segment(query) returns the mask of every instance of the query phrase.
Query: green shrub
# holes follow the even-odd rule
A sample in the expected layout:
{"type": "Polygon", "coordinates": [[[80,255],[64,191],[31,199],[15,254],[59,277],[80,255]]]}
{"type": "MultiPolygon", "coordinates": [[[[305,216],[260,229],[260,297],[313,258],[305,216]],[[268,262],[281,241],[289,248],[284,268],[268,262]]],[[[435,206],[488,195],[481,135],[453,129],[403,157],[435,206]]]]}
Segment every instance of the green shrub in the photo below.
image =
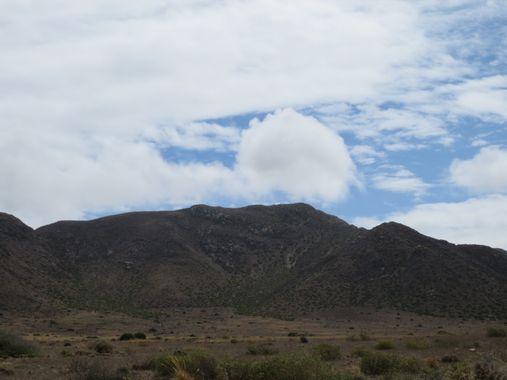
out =
{"type": "Polygon", "coordinates": [[[496,337],[500,338],[505,337],[507,336],[507,332],[504,328],[494,327],[488,327],[487,330],[487,336],[490,337],[496,337]]]}
{"type": "Polygon", "coordinates": [[[353,356],[357,356],[357,357],[361,358],[369,353],[370,353],[370,351],[364,348],[356,348],[352,353],[353,356]]]}
{"type": "Polygon", "coordinates": [[[423,371],[424,364],[418,359],[413,357],[405,357],[397,355],[377,352],[367,352],[362,356],[360,364],[361,373],[362,372],[367,375],[373,375],[373,376],[390,374],[399,372],[403,373],[416,374],[423,371]]]}
{"type": "Polygon", "coordinates": [[[218,360],[210,354],[201,350],[195,350],[187,353],[182,353],[177,355],[173,354],[165,354],[155,359],[153,365],[156,371],[161,375],[171,377],[175,376],[179,373],[185,373],[191,376],[196,380],[205,380],[220,379],[220,369],[218,360]]]}
{"type": "Polygon", "coordinates": [[[247,350],[247,353],[251,355],[273,355],[279,353],[277,352],[279,351],[274,348],[264,344],[263,345],[249,346],[247,350]]]}
{"type": "Polygon", "coordinates": [[[459,380],[463,380],[474,379],[474,378],[471,367],[468,363],[460,362],[457,363],[453,363],[447,370],[445,379],[459,380]]]}
{"type": "Polygon", "coordinates": [[[288,354],[278,355],[254,361],[235,359],[218,360],[213,356],[203,351],[191,351],[187,353],[173,354],[165,354],[153,360],[149,367],[156,370],[159,376],[166,378],[179,379],[210,380],[221,380],[225,379],[232,380],[351,380],[359,378],[350,374],[337,372],[330,364],[322,361],[316,355],[296,354],[288,354]]]}
{"type": "Polygon", "coordinates": [[[125,341],[135,339],[134,334],[130,333],[126,333],[122,334],[119,338],[120,341],[125,341]]]}
{"type": "Polygon", "coordinates": [[[410,357],[400,356],[399,358],[398,356],[397,366],[397,370],[404,373],[415,374],[420,373],[424,371],[424,363],[419,359],[415,357],[410,357]]]}
{"type": "Polygon", "coordinates": [[[323,343],[317,345],[313,347],[313,349],[320,359],[324,361],[334,361],[340,359],[341,355],[340,347],[335,345],[323,343]]]}
{"type": "Polygon", "coordinates": [[[394,343],[391,341],[379,341],[374,347],[375,349],[380,350],[387,350],[394,349],[395,347],[394,343]]]}
{"type": "Polygon", "coordinates": [[[351,378],[339,375],[328,363],[325,363],[315,356],[298,354],[291,355],[281,355],[255,362],[248,362],[237,360],[224,363],[222,367],[224,372],[224,377],[230,380],[328,380],[335,380],[351,378]]]}
{"type": "Polygon", "coordinates": [[[99,342],[95,345],[95,350],[96,352],[101,354],[108,353],[112,353],[113,349],[113,347],[109,344],[103,341],[99,342]]]}
{"type": "Polygon", "coordinates": [[[361,372],[367,375],[373,375],[373,376],[386,374],[392,371],[394,368],[395,363],[390,355],[383,354],[377,353],[369,352],[362,355],[360,365],[361,372]]]}
{"type": "Polygon", "coordinates": [[[406,342],[405,345],[407,349],[422,350],[423,350],[431,348],[431,342],[425,339],[419,339],[415,340],[411,340],[406,342]]]}
{"type": "Polygon", "coordinates": [[[137,339],[142,339],[142,340],[146,339],[146,335],[144,333],[140,332],[136,332],[134,335],[134,338],[137,339]]]}
{"type": "Polygon", "coordinates": [[[23,339],[17,336],[8,333],[0,332],[0,357],[31,357],[36,356],[37,352],[33,345],[27,342],[23,339]]]}

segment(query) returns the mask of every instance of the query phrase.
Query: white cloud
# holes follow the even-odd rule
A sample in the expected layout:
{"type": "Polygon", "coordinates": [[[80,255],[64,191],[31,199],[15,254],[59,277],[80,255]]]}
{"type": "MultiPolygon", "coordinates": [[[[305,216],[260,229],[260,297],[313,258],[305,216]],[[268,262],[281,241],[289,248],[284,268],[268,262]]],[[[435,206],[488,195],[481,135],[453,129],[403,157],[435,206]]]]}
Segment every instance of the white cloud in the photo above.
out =
{"type": "Polygon", "coordinates": [[[82,218],[86,212],[123,211],[135,207],[155,208],[169,201],[173,204],[190,204],[206,198],[212,198],[223,192],[223,183],[229,183],[234,186],[233,172],[219,163],[201,164],[202,163],[174,164],[164,161],[155,146],[144,143],[114,139],[100,142],[92,146],[81,146],[80,141],[44,139],[44,136],[38,136],[40,140],[23,141],[23,152],[15,145],[5,145],[1,147],[6,157],[0,163],[0,170],[7,179],[0,188],[0,209],[14,214],[31,225],[36,226],[64,218],[69,219],[82,218]],[[30,156],[30,151],[37,153],[30,156]]]}
{"type": "Polygon", "coordinates": [[[507,192],[507,150],[501,148],[496,146],[484,147],[472,158],[468,160],[461,160],[457,159],[453,161],[450,167],[450,176],[453,183],[475,193],[500,193],[507,192]]]}
{"type": "Polygon", "coordinates": [[[302,115],[290,109],[285,109],[266,117],[263,121],[253,120],[250,124],[250,128],[243,132],[238,152],[236,170],[245,177],[250,187],[257,193],[269,193],[274,190],[284,192],[292,198],[315,199],[326,201],[332,201],[343,199],[346,195],[350,186],[358,184],[355,172],[355,168],[342,138],[313,118],[302,115]]]}
{"type": "Polygon", "coordinates": [[[504,122],[507,118],[507,75],[497,75],[485,76],[477,74],[477,77],[471,79],[459,78],[455,79],[452,84],[430,84],[427,88],[423,88],[405,93],[400,96],[407,104],[411,108],[438,120],[442,123],[455,121],[458,118],[464,116],[471,116],[476,117],[488,122],[504,122]]]}
{"type": "Polygon", "coordinates": [[[191,150],[212,150],[221,151],[236,150],[241,136],[240,128],[230,127],[225,127],[215,123],[196,122],[187,124],[163,126],[164,127],[151,128],[144,133],[145,138],[152,140],[165,147],[176,147],[191,150]]]}
{"type": "Polygon", "coordinates": [[[374,175],[372,179],[373,181],[373,186],[378,189],[387,191],[403,193],[412,193],[418,197],[423,195],[430,186],[407,169],[398,167],[395,171],[387,172],[374,175]]]}
{"type": "Polygon", "coordinates": [[[489,145],[488,141],[484,140],[486,139],[478,138],[473,138],[470,144],[473,147],[482,147],[488,145],[489,145]]]}
{"type": "Polygon", "coordinates": [[[379,159],[385,158],[385,153],[380,151],[375,150],[372,146],[364,145],[354,145],[350,150],[351,155],[353,156],[356,161],[363,165],[370,165],[374,163],[379,159]]]}
{"type": "MultiPolygon", "coordinates": [[[[0,163],[0,171],[7,180],[0,188],[0,209],[13,213],[31,225],[36,226],[64,218],[82,218],[86,212],[122,211],[134,208],[152,208],[190,205],[195,203],[220,201],[226,198],[230,200],[264,201],[279,192],[295,199],[304,199],[320,202],[340,200],[345,197],[350,186],[356,184],[355,169],[341,138],[314,119],[300,114],[289,108],[268,116],[262,121],[255,119],[239,138],[235,166],[230,168],[219,162],[205,164],[198,161],[179,164],[168,162],[161,156],[158,145],[140,141],[113,138],[85,139],[39,133],[24,137],[9,134],[0,139],[0,150],[5,158],[0,163]]],[[[195,132],[197,139],[186,137],[182,140],[170,140],[174,145],[209,148],[207,140],[201,140],[201,124],[188,129],[195,132]]],[[[236,140],[236,135],[217,126],[208,130],[236,140]]]]}
{"type": "Polygon", "coordinates": [[[507,236],[505,232],[507,228],[507,220],[505,216],[507,212],[507,197],[502,195],[492,195],[480,198],[472,198],[462,202],[448,202],[421,204],[406,212],[392,214],[382,218],[354,218],[354,224],[370,228],[384,221],[395,221],[409,226],[424,234],[456,243],[471,244],[482,244],[500,248],[507,249],[507,236]]]}
{"type": "Polygon", "coordinates": [[[353,107],[343,108],[332,115],[328,112],[329,106],[319,107],[315,110],[321,114],[320,118],[340,132],[352,132],[361,140],[371,140],[389,150],[409,150],[424,147],[420,142],[427,140],[433,140],[442,145],[448,145],[451,138],[445,128],[442,120],[436,117],[415,111],[395,108],[382,108],[378,106],[369,104],[363,104],[353,107]]]}
{"type": "Polygon", "coordinates": [[[354,1],[339,2],[329,1],[313,2],[298,0],[288,2],[264,0],[250,1],[205,1],[175,2],[147,1],[141,6],[129,0],[120,6],[116,0],[91,0],[85,5],[55,0],[43,1],[22,1],[3,6],[0,18],[2,28],[0,72],[1,96],[9,99],[0,111],[15,128],[33,128],[34,123],[65,129],[78,128],[99,132],[104,129],[135,133],[148,126],[164,124],[167,120],[189,121],[289,105],[309,104],[326,99],[363,99],[376,95],[378,85],[387,82],[390,67],[417,59],[426,52],[425,33],[414,27],[417,12],[402,1],[392,1],[387,8],[370,1],[365,7],[358,7],[354,1]]]}

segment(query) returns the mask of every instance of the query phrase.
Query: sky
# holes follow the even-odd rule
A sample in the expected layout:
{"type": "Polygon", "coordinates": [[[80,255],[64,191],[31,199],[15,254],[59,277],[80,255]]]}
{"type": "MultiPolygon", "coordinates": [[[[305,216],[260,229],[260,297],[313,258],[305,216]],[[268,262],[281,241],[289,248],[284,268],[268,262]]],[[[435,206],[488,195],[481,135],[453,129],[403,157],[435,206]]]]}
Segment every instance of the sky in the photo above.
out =
{"type": "Polygon", "coordinates": [[[63,219],[87,219],[127,211],[177,209],[200,203],[230,207],[258,204],[305,202],[356,225],[369,228],[388,220],[403,223],[425,234],[456,243],[478,243],[507,249],[507,1],[487,0],[362,0],[0,0],[0,211],[13,214],[34,228],[63,219]]]}

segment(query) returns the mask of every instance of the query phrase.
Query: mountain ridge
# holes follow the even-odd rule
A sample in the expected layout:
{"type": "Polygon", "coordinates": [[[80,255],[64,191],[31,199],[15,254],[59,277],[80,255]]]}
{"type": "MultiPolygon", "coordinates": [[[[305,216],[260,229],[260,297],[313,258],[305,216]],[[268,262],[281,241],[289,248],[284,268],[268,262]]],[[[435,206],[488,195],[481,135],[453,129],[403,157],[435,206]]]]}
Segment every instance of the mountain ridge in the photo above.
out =
{"type": "Polygon", "coordinates": [[[95,309],[135,310],[179,306],[231,306],[247,312],[283,317],[316,312],[337,307],[362,306],[398,309],[426,314],[470,318],[507,318],[507,255],[505,251],[477,245],[457,245],[428,237],[404,225],[393,222],[384,223],[370,230],[357,227],[304,203],[267,206],[255,205],[238,208],[228,208],[199,205],[175,211],[142,211],[108,216],[88,221],[60,221],[33,230],[12,215],[0,214],[0,275],[8,280],[0,285],[0,308],[22,310],[71,306],[95,309]]]}

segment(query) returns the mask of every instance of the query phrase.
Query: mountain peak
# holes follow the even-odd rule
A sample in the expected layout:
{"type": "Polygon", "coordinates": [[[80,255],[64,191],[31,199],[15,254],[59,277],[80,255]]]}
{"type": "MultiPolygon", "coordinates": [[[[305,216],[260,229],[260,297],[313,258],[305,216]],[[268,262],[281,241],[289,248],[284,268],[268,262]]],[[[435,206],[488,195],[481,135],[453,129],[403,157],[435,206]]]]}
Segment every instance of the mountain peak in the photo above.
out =
{"type": "Polygon", "coordinates": [[[6,213],[0,212],[0,233],[6,235],[20,237],[29,233],[33,231],[32,228],[23,223],[21,220],[10,214],[6,213]]]}

